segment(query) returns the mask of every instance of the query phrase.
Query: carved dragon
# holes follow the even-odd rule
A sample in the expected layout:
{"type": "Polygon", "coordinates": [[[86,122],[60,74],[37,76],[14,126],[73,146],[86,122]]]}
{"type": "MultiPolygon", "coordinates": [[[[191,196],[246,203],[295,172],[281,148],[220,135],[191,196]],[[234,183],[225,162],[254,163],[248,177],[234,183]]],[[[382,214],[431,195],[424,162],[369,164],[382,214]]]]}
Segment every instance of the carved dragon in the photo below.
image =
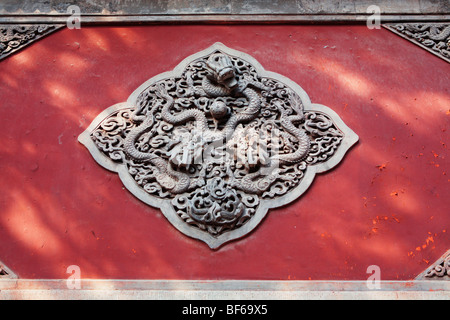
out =
{"type": "MultiPolygon", "coordinates": [[[[190,95],[214,98],[225,96],[244,96],[248,101],[248,106],[241,112],[232,111],[223,129],[218,131],[209,129],[207,117],[203,111],[192,107],[175,115],[170,112],[176,100],[168,93],[163,84],[159,84],[155,93],[158,98],[148,115],[139,115],[143,110],[143,106],[135,110],[131,116],[134,123],[143,122],[135,127],[127,136],[124,143],[124,150],[129,157],[137,161],[149,161],[157,168],[158,172],[155,177],[160,184],[173,193],[178,194],[189,191],[198,186],[204,185],[204,168],[200,173],[198,178],[193,179],[187,174],[173,169],[170,163],[154,153],[140,152],[135,146],[138,139],[145,133],[149,132],[147,139],[152,138],[155,113],[162,104],[161,99],[165,100],[165,104],[161,111],[161,118],[169,124],[176,125],[183,124],[190,120],[194,120],[197,129],[201,132],[206,142],[227,140],[232,136],[238,124],[251,121],[257,117],[260,111],[261,103],[261,97],[255,89],[264,90],[270,95],[271,88],[246,76],[242,80],[238,80],[230,58],[223,54],[217,53],[210,56],[206,64],[209,72],[203,77],[201,87],[195,87],[189,71],[186,75],[190,95]]],[[[295,163],[301,161],[307,154],[311,143],[305,132],[294,125],[294,123],[304,120],[301,102],[291,96],[291,106],[297,114],[290,116],[280,101],[275,100],[274,104],[280,112],[280,123],[298,142],[299,146],[294,153],[274,155],[271,166],[287,163],[295,163]]],[[[262,172],[266,168],[262,167],[259,171],[248,175],[238,180],[231,174],[230,183],[235,187],[241,190],[252,193],[261,193],[266,190],[277,177],[276,172],[269,167],[271,174],[265,176],[262,172]]],[[[216,99],[211,105],[210,115],[215,119],[223,118],[227,113],[226,104],[216,99]]]]}
{"type": "Polygon", "coordinates": [[[96,160],[106,168],[118,172],[128,190],[150,205],[161,208],[164,214],[181,232],[206,242],[213,248],[250,232],[267,212],[268,207],[283,205],[301,194],[316,170],[308,170],[312,165],[320,172],[335,165],[338,158],[333,158],[337,151],[340,158],[358,137],[334,114],[329,115],[325,106],[310,104],[306,94],[292,81],[275,73],[266,71],[251,56],[231,50],[220,44],[216,44],[207,50],[187,58],[172,71],[149,80],[131,95],[127,102],[110,108],[106,117],[98,116],[79,139],[91,152],[96,160]]]}

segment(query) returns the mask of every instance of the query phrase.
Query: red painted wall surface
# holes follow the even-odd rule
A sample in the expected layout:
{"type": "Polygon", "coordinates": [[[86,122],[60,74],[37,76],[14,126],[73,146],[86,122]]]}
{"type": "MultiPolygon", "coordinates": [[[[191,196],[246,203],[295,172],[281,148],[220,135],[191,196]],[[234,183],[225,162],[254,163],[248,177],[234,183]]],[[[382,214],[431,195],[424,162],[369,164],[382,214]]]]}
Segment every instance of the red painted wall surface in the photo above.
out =
{"type": "Polygon", "coordinates": [[[386,30],[370,30],[363,26],[149,26],[145,27],[84,27],[80,30],[62,30],[0,62],[0,259],[22,278],[66,278],[68,265],[79,265],[82,278],[175,279],[355,279],[366,280],[368,265],[379,265],[382,280],[412,280],[450,248],[449,139],[450,104],[449,82],[450,64],[386,30]],[[217,42],[253,55],[266,69],[287,76],[304,88],[313,102],[329,106],[359,135],[360,141],[334,170],[318,176],[308,191],[291,205],[272,211],[253,233],[214,252],[203,243],[185,236],[176,230],[158,210],[145,205],[124,189],[117,175],[100,167],[77,139],[97,114],[112,105],[124,101],[138,86],[153,76],[172,69],[184,58],[217,42]]]}

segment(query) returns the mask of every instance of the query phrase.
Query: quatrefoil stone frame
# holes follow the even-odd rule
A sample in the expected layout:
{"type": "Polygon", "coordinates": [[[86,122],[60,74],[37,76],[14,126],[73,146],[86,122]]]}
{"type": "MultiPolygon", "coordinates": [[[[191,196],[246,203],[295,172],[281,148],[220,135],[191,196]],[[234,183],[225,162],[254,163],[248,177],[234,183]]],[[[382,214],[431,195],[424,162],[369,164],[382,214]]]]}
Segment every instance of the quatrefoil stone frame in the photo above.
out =
{"type": "MultiPolygon", "coordinates": [[[[270,209],[286,205],[300,197],[310,186],[316,174],[330,170],[340,162],[348,150],[358,141],[358,137],[340,118],[334,111],[323,105],[312,103],[307,94],[298,84],[279,74],[265,70],[254,58],[245,53],[231,49],[220,43],[216,43],[210,47],[190,56],[184,60],[171,71],[160,74],[147,81],[132,93],[126,102],[117,104],[101,112],[79,137],[79,141],[88,149],[97,163],[109,170],[117,173],[125,187],[135,196],[146,204],[160,209],[173,226],[185,235],[206,242],[211,249],[217,249],[225,243],[245,236],[258,226],[270,209]],[[130,159],[131,152],[126,153],[127,138],[150,122],[148,117],[154,116],[153,125],[167,125],[157,104],[163,108],[171,102],[175,105],[174,99],[189,106],[198,105],[200,100],[205,105],[204,116],[210,125],[213,105],[218,101],[228,107],[228,118],[241,114],[252,105],[251,99],[257,100],[260,112],[253,120],[235,125],[235,129],[257,129],[272,121],[285,138],[286,149],[298,147],[298,141],[291,133],[307,134],[311,142],[309,151],[295,166],[281,169],[289,173],[282,182],[273,180],[279,187],[255,193],[241,190],[230,182],[223,168],[211,166],[221,175],[213,176],[211,172],[207,172],[204,184],[180,194],[171,193],[164,185],[164,178],[154,179],[152,172],[161,176],[162,172],[155,169],[154,163],[139,162],[136,157],[130,159]],[[196,95],[188,90],[188,84],[199,87],[209,60],[214,55],[218,55],[225,63],[232,63],[239,89],[229,89],[222,83],[215,83],[216,87],[224,89],[230,96],[196,95]],[[220,200],[210,200],[218,209],[206,219],[207,208],[196,208],[200,194],[211,196],[207,191],[214,184],[215,192],[226,191],[229,197],[226,204],[220,200]],[[304,120],[295,123],[297,129],[287,129],[280,124],[281,113],[274,106],[292,116],[296,111],[303,114],[304,120]],[[221,210],[231,202],[236,220],[225,220],[229,216],[222,215],[221,210]],[[123,129],[106,132],[104,128],[118,122],[122,123],[123,129]],[[141,172],[144,167],[148,176],[143,180],[141,172]],[[203,216],[193,214],[194,209],[206,214],[203,216]],[[182,89],[169,91],[172,85],[182,89]],[[258,205],[248,205],[249,198],[258,205]],[[217,219],[213,224],[211,216],[217,219]],[[110,132],[118,132],[115,137],[110,132]],[[299,104],[294,108],[295,100],[299,104]],[[319,155],[313,158],[312,153],[319,155]],[[280,186],[285,188],[281,193],[280,186]],[[295,183],[290,182],[292,176],[295,183]],[[151,114],[150,107],[155,111],[151,114]],[[317,132],[323,127],[323,132],[317,132]],[[138,110],[142,111],[139,117],[138,110]]],[[[169,171],[199,179],[200,175],[193,165],[193,172],[180,168],[175,168],[166,155],[168,149],[155,150],[170,167],[169,171]]],[[[183,123],[171,123],[166,134],[173,139],[176,126],[186,131],[194,118],[183,123]]],[[[152,142],[149,129],[143,131],[130,148],[137,149],[137,142],[144,144],[146,139],[152,142]]],[[[177,106],[181,111],[169,114],[173,118],[186,110],[177,106]]],[[[219,123],[227,124],[230,120],[212,119],[219,123]]],[[[245,169],[233,165],[234,170],[245,173],[245,169]]],[[[254,169],[247,169],[248,174],[254,173],[254,169]]],[[[217,129],[207,128],[212,132],[218,131],[217,129]]],[[[141,148],[140,154],[146,153],[141,148]]],[[[146,149],[154,147],[147,145],[146,149]]]]}

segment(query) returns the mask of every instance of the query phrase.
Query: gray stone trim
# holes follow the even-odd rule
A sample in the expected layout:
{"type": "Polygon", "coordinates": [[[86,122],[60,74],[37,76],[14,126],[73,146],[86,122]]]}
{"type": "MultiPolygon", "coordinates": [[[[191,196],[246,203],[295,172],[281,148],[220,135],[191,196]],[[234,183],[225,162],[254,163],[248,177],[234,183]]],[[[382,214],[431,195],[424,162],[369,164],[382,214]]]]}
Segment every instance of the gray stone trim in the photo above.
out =
{"type": "Polygon", "coordinates": [[[369,7],[375,5],[379,7],[383,22],[418,21],[441,21],[448,20],[450,15],[450,3],[446,0],[408,0],[402,1],[380,0],[274,0],[270,1],[252,0],[189,0],[167,1],[142,0],[134,1],[94,0],[90,1],[80,0],[65,1],[49,0],[5,0],[0,3],[0,23],[65,23],[69,16],[68,7],[74,5],[79,8],[83,24],[174,23],[214,23],[218,22],[235,23],[346,23],[365,22],[369,15],[367,11],[369,7]]]}
{"type": "Polygon", "coordinates": [[[188,300],[273,300],[321,299],[338,300],[345,299],[353,300],[372,299],[407,300],[450,300],[450,282],[436,281],[381,281],[379,289],[371,289],[366,281],[282,281],[210,280],[117,280],[81,279],[79,283],[79,289],[68,289],[68,281],[73,284],[73,280],[60,279],[52,280],[34,280],[24,279],[10,280],[0,280],[0,300],[13,299],[23,299],[27,300],[36,299],[42,300],[87,299],[122,299],[169,300],[173,299],[188,300]]]}
{"type": "Polygon", "coordinates": [[[224,14],[236,15],[251,14],[361,14],[365,14],[368,7],[375,4],[380,7],[382,14],[438,14],[450,12],[450,3],[446,0],[403,0],[397,1],[385,0],[270,0],[192,0],[162,1],[148,0],[128,1],[106,0],[73,0],[69,1],[49,0],[3,0],[0,4],[0,14],[36,15],[49,14],[65,14],[70,5],[78,6],[83,14],[134,15],[159,14],[164,15],[173,15],[224,14]]]}
{"type": "Polygon", "coordinates": [[[393,23],[383,24],[384,28],[421,47],[433,54],[450,63],[450,21],[439,23],[429,23],[431,22],[423,23],[412,22],[406,23],[393,23]]]}
{"type": "MultiPolygon", "coordinates": [[[[155,14],[137,15],[81,14],[81,26],[104,25],[165,24],[177,24],[181,23],[188,24],[213,24],[217,23],[238,24],[265,23],[263,24],[340,24],[344,23],[359,24],[365,24],[370,15],[365,13],[331,14],[277,14],[264,13],[260,14],[155,14]]],[[[18,15],[0,15],[0,24],[65,24],[70,16],[65,14],[43,15],[26,14],[18,15]]],[[[444,14],[381,14],[381,23],[398,22],[440,22],[450,20],[450,13],[444,14]]]]}

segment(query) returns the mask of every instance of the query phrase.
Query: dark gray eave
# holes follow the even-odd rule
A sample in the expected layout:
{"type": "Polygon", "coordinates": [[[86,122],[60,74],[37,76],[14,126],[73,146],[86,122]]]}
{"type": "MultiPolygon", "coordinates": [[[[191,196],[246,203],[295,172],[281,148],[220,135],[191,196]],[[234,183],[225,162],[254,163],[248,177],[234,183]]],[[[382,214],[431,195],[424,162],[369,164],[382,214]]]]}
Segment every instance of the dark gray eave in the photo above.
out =
{"type": "Polygon", "coordinates": [[[131,1],[121,0],[72,0],[68,1],[46,0],[2,0],[0,4],[0,13],[19,14],[51,14],[66,13],[69,5],[77,5],[84,14],[116,14],[137,15],[162,14],[166,15],[175,14],[232,14],[236,15],[249,14],[365,14],[368,6],[378,5],[384,14],[438,14],[448,12],[450,8],[450,3],[446,0],[318,0],[185,0],[135,0],[131,1]]]}
{"type": "Polygon", "coordinates": [[[376,5],[380,7],[383,22],[418,21],[439,21],[450,20],[450,2],[446,0],[277,0],[138,0],[131,1],[123,0],[73,0],[67,1],[45,0],[0,0],[0,23],[64,23],[68,15],[67,10],[69,6],[74,5],[79,6],[84,24],[107,23],[161,23],[186,22],[199,23],[231,22],[240,23],[244,22],[309,23],[364,22],[368,15],[367,8],[372,5],[376,5]]]}

